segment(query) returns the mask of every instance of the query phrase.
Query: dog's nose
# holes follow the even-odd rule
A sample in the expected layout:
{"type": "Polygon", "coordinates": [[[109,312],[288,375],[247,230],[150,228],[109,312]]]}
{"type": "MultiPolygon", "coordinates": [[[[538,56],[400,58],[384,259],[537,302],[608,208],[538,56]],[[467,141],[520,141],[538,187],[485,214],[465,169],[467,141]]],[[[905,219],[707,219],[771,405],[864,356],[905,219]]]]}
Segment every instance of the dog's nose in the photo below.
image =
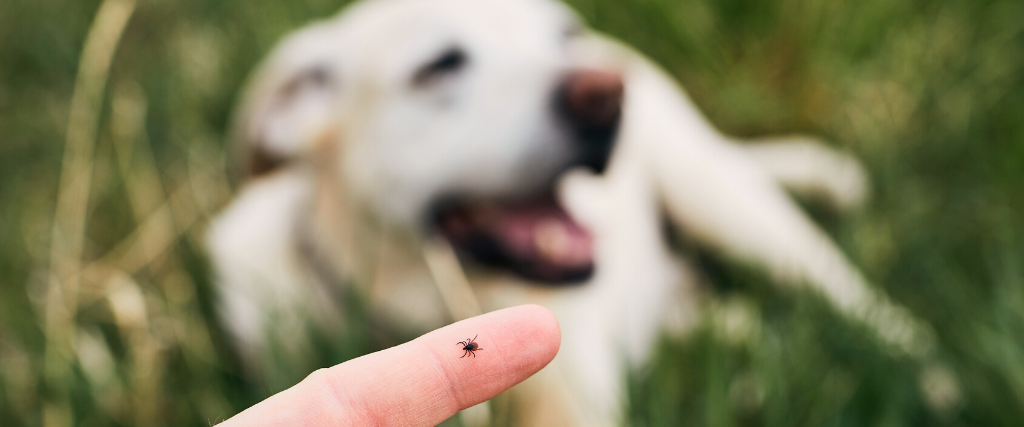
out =
{"type": "Polygon", "coordinates": [[[594,70],[583,70],[573,72],[567,76],[564,85],[562,104],[566,115],[578,126],[585,129],[604,128],[616,126],[619,118],[623,97],[623,81],[621,75],[614,72],[594,70]]]}

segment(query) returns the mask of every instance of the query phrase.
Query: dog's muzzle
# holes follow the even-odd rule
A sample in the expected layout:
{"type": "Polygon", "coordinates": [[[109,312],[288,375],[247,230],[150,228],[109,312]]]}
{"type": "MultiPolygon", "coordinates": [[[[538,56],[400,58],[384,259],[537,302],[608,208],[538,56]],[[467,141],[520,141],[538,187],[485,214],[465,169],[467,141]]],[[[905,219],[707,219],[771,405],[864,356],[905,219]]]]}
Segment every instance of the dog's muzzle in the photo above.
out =
{"type": "MultiPolygon", "coordinates": [[[[533,196],[515,200],[450,200],[435,209],[434,224],[437,230],[449,240],[461,255],[484,265],[506,269],[536,283],[550,285],[579,283],[589,278],[594,272],[593,240],[589,231],[575,221],[559,204],[551,187],[533,196]]],[[[612,72],[586,70],[569,73],[555,91],[555,112],[570,131],[571,143],[576,154],[561,172],[573,167],[585,166],[601,174],[608,163],[621,115],[624,88],[621,76],[612,72]]]]}

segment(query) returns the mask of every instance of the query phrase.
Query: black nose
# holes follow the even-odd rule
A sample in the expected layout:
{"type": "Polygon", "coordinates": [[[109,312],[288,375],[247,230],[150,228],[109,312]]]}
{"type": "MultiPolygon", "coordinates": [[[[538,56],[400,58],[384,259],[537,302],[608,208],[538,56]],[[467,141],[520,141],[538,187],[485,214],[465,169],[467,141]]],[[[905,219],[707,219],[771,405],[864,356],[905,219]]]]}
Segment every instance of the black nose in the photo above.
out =
{"type": "Polygon", "coordinates": [[[620,114],[623,97],[623,84],[622,77],[614,72],[594,70],[575,71],[568,75],[564,82],[563,103],[564,113],[574,124],[582,128],[604,128],[616,126],[620,114]]]}
{"type": "Polygon", "coordinates": [[[620,74],[614,72],[597,70],[581,70],[570,73],[564,80],[559,93],[558,106],[561,113],[574,129],[580,143],[581,158],[579,163],[589,167],[599,173],[603,171],[608,161],[620,119],[624,92],[623,80],[620,74]]]}

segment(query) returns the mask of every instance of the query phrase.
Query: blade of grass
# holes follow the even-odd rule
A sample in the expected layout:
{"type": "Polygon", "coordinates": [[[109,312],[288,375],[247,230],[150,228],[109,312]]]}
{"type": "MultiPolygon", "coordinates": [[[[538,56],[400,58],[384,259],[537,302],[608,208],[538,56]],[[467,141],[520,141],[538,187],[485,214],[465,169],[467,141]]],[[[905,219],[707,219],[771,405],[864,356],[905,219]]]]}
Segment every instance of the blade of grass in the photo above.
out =
{"type": "MultiPolygon", "coordinates": [[[[77,273],[80,267],[96,137],[110,66],[124,30],[135,9],[135,0],[105,0],[99,8],[84,43],[71,102],[59,188],[50,243],[50,264],[44,322],[48,341],[45,352],[46,383],[54,390],[61,390],[68,374],[71,361],[71,339],[75,336],[73,320],[77,305],[78,280],[77,273]]],[[[48,404],[44,416],[44,424],[48,426],[70,425],[68,403],[59,397],[48,404]]]]}

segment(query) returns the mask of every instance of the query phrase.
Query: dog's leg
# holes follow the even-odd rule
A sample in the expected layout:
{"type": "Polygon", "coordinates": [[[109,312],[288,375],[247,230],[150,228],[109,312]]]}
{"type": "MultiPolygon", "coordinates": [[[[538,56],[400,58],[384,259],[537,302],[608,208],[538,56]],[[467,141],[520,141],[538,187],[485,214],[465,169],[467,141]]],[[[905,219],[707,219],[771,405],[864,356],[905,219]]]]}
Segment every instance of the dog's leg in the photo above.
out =
{"type": "Polygon", "coordinates": [[[742,141],[741,145],[751,159],[782,186],[799,198],[808,198],[824,202],[836,210],[844,211],[856,208],[862,205],[869,193],[869,183],[865,172],[859,161],[848,154],[832,148],[813,138],[798,137],[764,139],[749,141],[742,141]]]}
{"type": "MultiPolygon", "coordinates": [[[[682,274],[663,237],[655,188],[649,172],[639,160],[635,150],[625,146],[601,178],[581,171],[569,175],[559,185],[559,198],[575,218],[590,229],[595,238],[595,276],[584,286],[562,293],[548,304],[558,317],[562,331],[562,345],[552,367],[563,387],[553,386],[552,390],[574,390],[564,400],[562,412],[572,413],[573,425],[590,426],[621,426],[621,403],[624,397],[625,367],[639,365],[648,359],[667,313],[677,299],[692,303],[693,297],[674,298],[689,288],[681,285],[682,274]]],[[[557,425],[547,419],[533,425],[557,425]]]]}
{"type": "Polygon", "coordinates": [[[932,348],[934,337],[930,328],[919,321],[905,308],[893,302],[882,292],[871,287],[831,241],[784,192],[773,177],[742,148],[721,135],[700,114],[677,86],[664,73],[646,62],[639,61],[630,68],[622,140],[626,144],[641,144],[669,214],[694,240],[733,258],[766,268],[768,272],[784,283],[802,283],[816,288],[840,310],[872,327],[881,338],[913,354],[920,354],[932,348]]]}
{"type": "Polygon", "coordinates": [[[225,209],[211,225],[207,241],[217,275],[216,286],[219,298],[219,312],[230,336],[237,341],[246,369],[257,378],[265,374],[267,350],[277,344],[282,355],[289,360],[305,360],[310,350],[306,332],[308,322],[323,319],[320,323],[337,329],[341,321],[323,287],[311,282],[296,249],[296,219],[306,206],[311,187],[303,174],[284,171],[275,175],[262,178],[247,185],[234,202],[225,209]]]}

